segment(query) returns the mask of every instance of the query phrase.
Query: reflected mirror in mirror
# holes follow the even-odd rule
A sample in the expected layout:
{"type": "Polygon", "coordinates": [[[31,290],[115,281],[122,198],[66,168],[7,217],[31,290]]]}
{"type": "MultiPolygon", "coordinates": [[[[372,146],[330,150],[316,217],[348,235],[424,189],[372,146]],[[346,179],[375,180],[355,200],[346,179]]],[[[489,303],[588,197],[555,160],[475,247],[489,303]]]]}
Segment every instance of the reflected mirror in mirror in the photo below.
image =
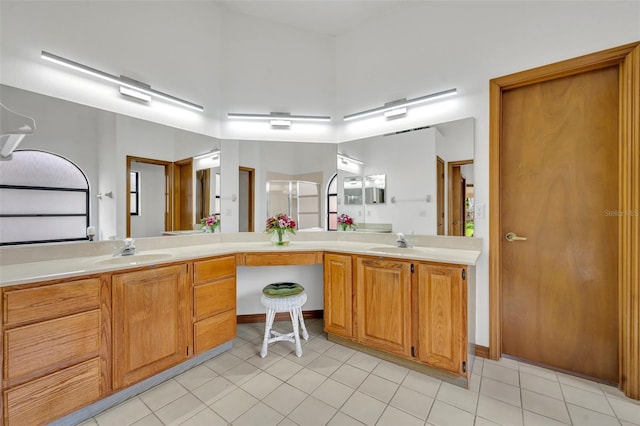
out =
{"type": "Polygon", "coordinates": [[[385,194],[386,176],[383,174],[379,174],[377,175],[369,175],[365,177],[365,204],[381,204],[385,203],[385,194]]]}
{"type": "Polygon", "coordinates": [[[358,176],[348,176],[343,178],[344,192],[343,200],[345,205],[361,205],[363,201],[363,181],[362,177],[358,176]]]}

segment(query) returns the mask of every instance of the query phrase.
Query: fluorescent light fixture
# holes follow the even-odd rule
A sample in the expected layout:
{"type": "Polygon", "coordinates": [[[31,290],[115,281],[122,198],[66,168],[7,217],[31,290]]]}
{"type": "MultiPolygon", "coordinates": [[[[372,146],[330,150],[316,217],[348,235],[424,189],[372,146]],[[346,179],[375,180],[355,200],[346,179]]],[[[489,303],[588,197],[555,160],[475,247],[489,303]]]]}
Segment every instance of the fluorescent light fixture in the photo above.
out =
{"type": "Polygon", "coordinates": [[[127,88],[132,89],[142,94],[145,94],[151,97],[159,98],[172,103],[198,111],[203,111],[204,107],[196,104],[153,89],[148,85],[144,84],[123,76],[115,76],[88,66],[79,63],[42,50],[41,58],[63,66],[121,86],[127,88]]]}
{"type": "Polygon", "coordinates": [[[197,160],[197,159],[201,159],[210,158],[211,160],[215,160],[220,158],[220,150],[218,149],[214,149],[209,152],[192,157],[197,160]]]}
{"type": "Polygon", "coordinates": [[[340,159],[343,164],[352,163],[360,165],[364,164],[363,163],[363,161],[347,156],[349,155],[338,153],[337,155],[338,159],[340,159]]]}
{"type": "Polygon", "coordinates": [[[274,127],[290,127],[291,125],[291,120],[277,119],[274,119],[270,120],[270,125],[274,127]]]}
{"type": "Polygon", "coordinates": [[[456,88],[447,90],[423,96],[408,100],[404,99],[399,100],[387,103],[384,106],[355,113],[344,116],[345,121],[361,118],[376,114],[383,113],[405,107],[445,97],[454,95],[458,92],[456,88]]]}
{"type": "Polygon", "coordinates": [[[407,107],[401,107],[395,109],[389,110],[384,112],[384,116],[389,119],[401,117],[400,116],[406,115],[407,111],[407,107]]]}
{"type": "Polygon", "coordinates": [[[232,113],[228,113],[228,118],[234,119],[253,120],[275,120],[300,121],[323,122],[327,122],[331,121],[331,117],[329,116],[294,115],[287,113],[281,113],[273,112],[269,114],[232,113]]]}
{"type": "Polygon", "coordinates": [[[151,96],[147,94],[138,91],[124,86],[120,86],[119,90],[121,94],[127,96],[132,97],[145,102],[149,102],[151,100],[151,96]]]}

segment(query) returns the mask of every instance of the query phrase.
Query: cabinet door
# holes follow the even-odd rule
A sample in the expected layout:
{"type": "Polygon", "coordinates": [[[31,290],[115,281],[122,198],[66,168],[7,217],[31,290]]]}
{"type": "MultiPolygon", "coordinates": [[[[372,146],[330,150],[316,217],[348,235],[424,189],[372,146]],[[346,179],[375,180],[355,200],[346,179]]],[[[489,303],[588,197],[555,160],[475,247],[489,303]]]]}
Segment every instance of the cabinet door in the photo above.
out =
{"type": "Polygon", "coordinates": [[[463,374],[462,362],[466,362],[467,318],[466,282],[463,278],[464,267],[444,266],[439,266],[427,264],[417,264],[417,311],[418,333],[418,355],[419,359],[433,366],[451,371],[459,374],[463,374]]]}
{"type": "Polygon", "coordinates": [[[130,385],[151,376],[184,360],[188,354],[188,336],[190,327],[189,290],[186,265],[177,265],[114,275],[112,279],[113,291],[113,299],[114,389],[130,385]]]}
{"type": "Polygon", "coordinates": [[[328,333],[339,335],[345,337],[353,337],[353,305],[352,282],[352,263],[351,256],[346,255],[326,254],[324,260],[324,330],[328,333]]]}
{"type": "Polygon", "coordinates": [[[367,258],[356,258],[356,307],[357,337],[360,342],[376,348],[396,353],[405,356],[410,356],[411,346],[410,338],[411,304],[411,264],[407,262],[367,258]]]}

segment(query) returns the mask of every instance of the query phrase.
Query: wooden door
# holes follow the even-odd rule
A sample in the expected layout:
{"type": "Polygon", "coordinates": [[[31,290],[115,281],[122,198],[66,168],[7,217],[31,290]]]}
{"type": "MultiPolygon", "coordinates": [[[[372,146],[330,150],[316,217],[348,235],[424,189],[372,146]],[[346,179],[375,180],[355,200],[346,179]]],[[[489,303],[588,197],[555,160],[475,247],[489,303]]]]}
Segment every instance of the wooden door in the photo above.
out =
{"type": "Polygon", "coordinates": [[[469,164],[474,160],[461,161],[449,162],[448,167],[448,181],[449,185],[448,194],[448,215],[449,219],[447,235],[454,236],[465,236],[465,194],[466,190],[465,185],[465,180],[460,165],[469,164]]]}
{"type": "Polygon", "coordinates": [[[618,223],[614,213],[618,205],[618,66],[613,66],[512,89],[502,93],[502,132],[500,178],[502,189],[500,194],[502,309],[502,353],[611,382],[618,382],[617,282],[618,223]],[[527,239],[508,242],[505,236],[511,232],[527,239]]]}
{"type": "Polygon", "coordinates": [[[466,375],[467,331],[467,302],[466,281],[462,275],[467,273],[463,267],[447,266],[418,263],[416,267],[416,311],[418,358],[430,365],[460,374],[466,375]]]}
{"type": "Polygon", "coordinates": [[[239,167],[239,232],[254,232],[254,214],[255,180],[255,168],[239,167]]]}
{"type": "Polygon", "coordinates": [[[445,200],[445,164],[443,159],[437,156],[437,168],[436,172],[437,174],[436,178],[437,184],[437,200],[436,198],[437,206],[437,235],[445,235],[445,214],[444,210],[445,200]]]}
{"type": "Polygon", "coordinates": [[[353,337],[353,305],[352,282],[352,261],[351,256],[326,253],[324,257],[324,330],[328,333],[339,335],[345,337],[353,337]]]}
{"type": "Polygon", "coordinates": [[[177,364],[188,357],[188,341],[190,322],[189,288],[187,278],[186,265],[178,265],[113,275],[112,279],[113,293],[113,345],[114,349],[113,368],[114,389],[128,386],[177,364]]]}
{"type": "Polygon", "coordinates": [[[360,342],[379,349],[397,353],[406,356],[410,356],[411,345],[410,338],[411,304],[411,263],[385,259],[357,258],[356,265],[356,309],[357,337],[360,342]]]}
{"type": "Polygon", "coordinates": [[[174,202],[173,217],[173,230],[193,230],[196,222],[194,207],[194,183],[193,158],[188,158],[174,163],[174,172],[173,176],[174,182],[173,188],[174,188],[173,198],[174,202]]]}

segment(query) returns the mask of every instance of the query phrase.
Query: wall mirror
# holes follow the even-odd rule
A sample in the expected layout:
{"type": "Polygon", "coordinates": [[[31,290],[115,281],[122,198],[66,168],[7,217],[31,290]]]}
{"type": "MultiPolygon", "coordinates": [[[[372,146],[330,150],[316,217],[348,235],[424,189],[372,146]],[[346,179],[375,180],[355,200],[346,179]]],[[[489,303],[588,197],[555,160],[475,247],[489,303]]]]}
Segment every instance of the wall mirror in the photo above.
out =
{"type": "Polygon", "coordinates": [[[386,175],[382,174],[377,174],[375,175],[369,175],[365,176],[364,180],[365,186],[365,204],[381,204],[385,203],[385,195],[386,175]]]}
{"type": "Polygon", "coordinates": [[[361,205],[363,201],[363,178],[360,176],[345,176],[343,179],[343,188],[344,186],[343,196],[344,204],[349,205],[361,205]]]}

